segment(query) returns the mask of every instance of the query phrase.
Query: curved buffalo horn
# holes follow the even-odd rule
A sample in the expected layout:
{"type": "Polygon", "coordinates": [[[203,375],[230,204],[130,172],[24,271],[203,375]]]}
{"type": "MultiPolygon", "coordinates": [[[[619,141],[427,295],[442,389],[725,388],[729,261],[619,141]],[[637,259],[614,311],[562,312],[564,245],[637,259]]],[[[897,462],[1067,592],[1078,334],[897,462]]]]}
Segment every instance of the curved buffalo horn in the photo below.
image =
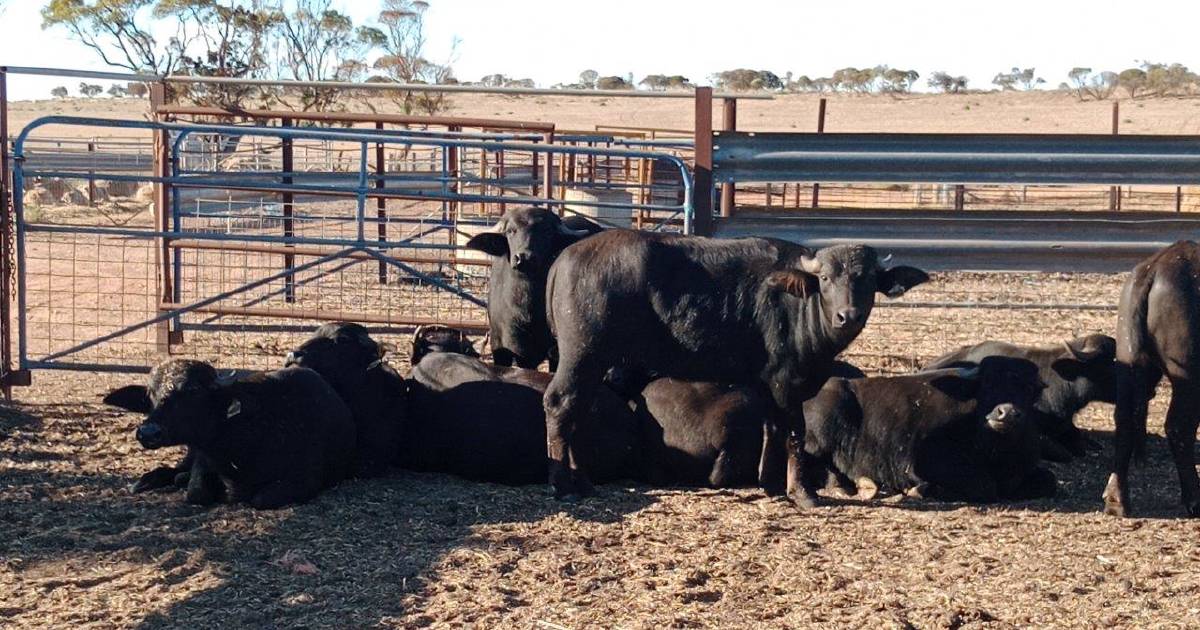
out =
{"type": "Polygon", "coordinates": [[[585,237],[592,233],[588,230],[584,229],[575,230],[568,227],[560,221],[558,225],[558,230],[560,234],[567,236],[579,238],[585,237]]]}
{"type": "Polygon", "coordinates": [[[414,332],[412,339],[414,343],[419,339],[420,339],[423,333],[432,326],[430,325],[419,325],[414,332]]]}
{"type": "Polygon", "coordinates": [[[894,255],[890,253],[883,258],[879,261],[880,265],[882,265],[886,264],[891,261],[894,255]]]}
{"type": "Polygon", "coordinates": [[[811,274],[820,274],[822,266],[820,261],[815,258],[802,255],[800,259],[800,268],[805,272],[811,274]]]}

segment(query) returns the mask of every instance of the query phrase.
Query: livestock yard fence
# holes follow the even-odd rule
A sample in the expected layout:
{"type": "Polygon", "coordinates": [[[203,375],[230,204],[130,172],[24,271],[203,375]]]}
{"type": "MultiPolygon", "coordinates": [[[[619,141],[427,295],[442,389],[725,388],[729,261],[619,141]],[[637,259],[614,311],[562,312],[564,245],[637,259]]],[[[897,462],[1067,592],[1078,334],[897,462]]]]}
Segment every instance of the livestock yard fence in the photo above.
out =
{"type": "Polygon", "coordinates": [[[358,320],[380,333],[401,333],[426,322],[483,331],[488,259],[462,246],[472,235],[489,228],[510,205],[536,204],[589,216],[609,226],[730,236],[774,235],[818,247],[841,242],[868,242],[900,262],[937,271],[934,282],[879,310],[849,357],[870,369],[889,371],[910,368],[949,348],[987,336],[1031,343],[1109,328],[1121,270],[1170,241],[1194,236],[1198,223],[1182,201],[1184,187],[1200,183],[1200,139],[1175,136],[932,134],[836,134],[738,132],[737,96],[700,88],[693,94],[247,81],[228,82],[351,89],[398,89],[694,99],[693,129],[598,125],[573,131],[544,122],[380,114],[215,109],[167,103],[171,81],[221,82],[225,80],[0,67],[0,115],[3,173],[0,381],[4,388],[29,383],[32,369],[145,371],[167,353],[214,359],[224,367],[268,367],[322,320],[358,320]],[[52,116],[9,130],[5,90],[9,74],[49,74],[150,84],[150,117],[139,121],[52,116]],[[1132,211],[1134,186],[1151,188],[1175,206],[1165,211],[1132,211]],[[1080,211],[1078,199],[1108,200],[1100,211],[1080,211]]]}

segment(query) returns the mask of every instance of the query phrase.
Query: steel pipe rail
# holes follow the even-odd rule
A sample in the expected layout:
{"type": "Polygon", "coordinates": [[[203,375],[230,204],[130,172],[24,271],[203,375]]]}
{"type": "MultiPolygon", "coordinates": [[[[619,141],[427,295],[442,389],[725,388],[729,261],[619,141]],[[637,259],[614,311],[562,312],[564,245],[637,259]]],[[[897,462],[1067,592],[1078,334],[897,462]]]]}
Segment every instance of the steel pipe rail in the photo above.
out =
{"type": "Polygon", "coordinates": [[[714,132],[713,173],[717,183],[803,181],[838,182],[923,182],[965,184],[1023,184],[1188,185],[1200,183],[1200,137],[1087,135],[779,133],[714,132]]]}
{"type": "Polygon", "coordinates": [[[938,271],[1019,271],[1116,273],[1126,271],[1146,257],[1174,241],[1200,237],[1200,218],[1164,213],[1013,212],[1009,211],[957,213],[949,211],[921,212],[902,210],[805,210],[801,217],[743,210],[731,218],[717,221],[715,236],[727,238],[768,235],[793,241],[815,248],[845,243],[866,243],[894,256],[896,261],[938,271]]]}

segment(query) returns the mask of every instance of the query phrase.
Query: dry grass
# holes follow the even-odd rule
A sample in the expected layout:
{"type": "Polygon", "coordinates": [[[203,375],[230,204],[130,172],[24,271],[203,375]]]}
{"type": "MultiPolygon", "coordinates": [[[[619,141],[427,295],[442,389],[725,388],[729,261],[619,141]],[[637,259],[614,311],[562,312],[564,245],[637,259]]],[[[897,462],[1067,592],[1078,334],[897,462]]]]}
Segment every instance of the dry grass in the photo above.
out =
{"type": "MultiPolygon", "coordinates": [[[[5,409],[0,430],[0,615],[19,627],[76,625],[164,627],[325,626],[629,627],[831,627],[1194,626],[1200,622],[1200,576],[1194,523],[1179,518],[1177,484],[1161,434],[1162,400],[1153,406],[1149,464],[1135,473],[1134,497],[1145,518],[1118,520],[1099,514],[1111,423],[1106,405],[1089,410],[1082,423],[1106,449],[1072,465],[1054,465],[1062,485],[1059,499],[984,508],[889,498],[868,503],[843,500],[804,514],[753,489],[722,491],[606,486],[598,498],[575,504],[557,503],[543,487],[510,488],[400,471],[382,480],[348,482],[304,506],[269,513],[229,505],[206,510],[185,505],[178,494],[130,495],[126,489],[139,474],[176,454],[141,451],[131,435],[138,418],[101,407],[99,395],[130,377],[39,373],[32,389],[17,391],[22,403],[5,409]]],[[[1111,314],[968,310],[927,323],[941,333],[903,332],[924,316],[914,309],[878,310],[859,343],[855,360],[873,371],[904,368],[887,356],[903,355],[918,363],[960,341],[990,336],[1028,341],[1112,328],[1111,314]]],[[[1007,300],[1053,295],[1081,302],[1109,300],[1120,278],[1056,276],[978,276],[949,274],[905,299],[928,299],[930,294],[967,299],[989,290],[1007,300]]]]}

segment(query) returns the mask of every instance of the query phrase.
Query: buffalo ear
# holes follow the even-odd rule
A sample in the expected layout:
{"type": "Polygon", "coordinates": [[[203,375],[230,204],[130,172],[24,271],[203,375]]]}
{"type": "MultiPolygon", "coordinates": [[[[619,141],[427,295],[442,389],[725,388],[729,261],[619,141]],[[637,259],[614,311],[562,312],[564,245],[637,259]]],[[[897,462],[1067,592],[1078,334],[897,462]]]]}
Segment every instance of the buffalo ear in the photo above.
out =
{"type": "Polygon", "coordinates": [[[936,371],[929,382],[931,386],[957,401],[965,401],[975,398],[978,393],[980,386],[979,369],[973,366],[969,368],[953,368],[936,371]]]}
{"type": "Polygon", "coordinates": [[[135,385],[130,385],[113,390],[106,395],[103,400],[105,404],[128,410],[133,412],[147,414],[152,411],[153,406],[145,386],[135,385]]]}
{"type": "Polygon", "coordinates": [[[467,242],[466,247],[470,249],[474,249],[493,256],[502,257],[508,256],[509,250],[506,237],[502,234],[491,232],[483,232],[473,237],[467,242]]]}
{"type": "Polygon", "coordinates": [[[803,299],[819,290],[819,285],[816,277],[803,271],[793,270],[771,272],[765,280],[767,286],[774,290],[782,291],[803,299]]]}
{"type": "Polygon", "coordinates": [[[1085,337],[1069,340],[1063,343],[1066,354],[1083,363],[1102,362],[1112,361],[1115,357],[1116,351],[1116,343],[1114,338],[1104,335],[1090,335],[1085,337]]]}
{"type": "Polygon", "coordinates": [[[930,279],[927,273],[917,268],[909,266],[898,266],[881,270],[877,275],[877,290],[889,298],[895,298],[902,295],[911,288],[926,282],[930,279]]]}

